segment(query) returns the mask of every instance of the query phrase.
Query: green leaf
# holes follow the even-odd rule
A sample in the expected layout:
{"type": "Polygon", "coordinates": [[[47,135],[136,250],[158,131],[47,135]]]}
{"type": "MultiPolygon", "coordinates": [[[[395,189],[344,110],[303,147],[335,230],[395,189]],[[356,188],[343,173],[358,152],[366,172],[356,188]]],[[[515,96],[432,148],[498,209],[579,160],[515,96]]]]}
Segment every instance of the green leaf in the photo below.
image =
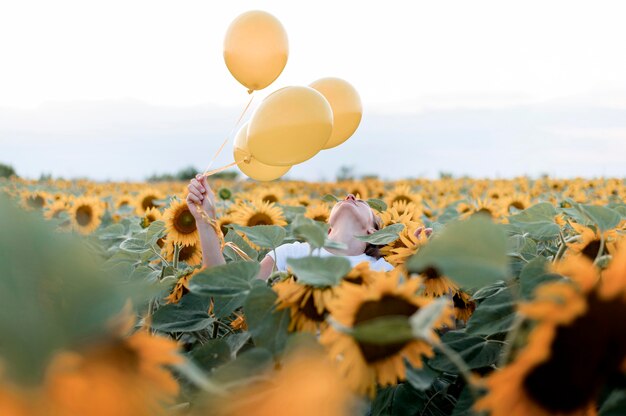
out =
{"type": "Polygon", "coordinates": [[[481,413],[477,413],[473,411],[474,400],[473,395],[470,389],[466,385],[462,391],[458,399],[453,412],[451,416],[484,416],[482,412],[481,413]]]}
{"type": "Polygon", "coordinates": [[[554,238],[558,236],[560,228],[553,220],[557,213],[556,210],[552,204],[546,202],[542,202],[534,205],[526,209],[515,215],[510,216],[509,220],[511,224],[519,228],[519,230],[530,235],[532,239],[541,240],[545,240],[554,238]]]}
{"type": "Polygon", "coordinates": [[[375,210],[381,212],[386,211],[387,207],[386,203],[382,200],[374,198],[370,198],[366,201],[370,207],[375,210]]]}
{"type": "Polygon", "coordinates": [[[293,228],[293,235],[300,239],[303,239],[311,245],[315,249],[323,247],[326,240],[326,233],[324,229],[319,225],[315,224],[303,224],[293,228]]]}
{"type": "Polygon", "coordinates": [[[168,304],[161,307],[152,315],[151,323],[151,327],[156,330],[164,332],[190,332],[203,330],[209,327],[214,321],[207,313],[208,308],[199,308],[198,306],[203,304],[196,302],[192,302],[193,297],[188,294],[182,298],[178,304],[168,304]]]}
{"type": "Polygon", "coordinates": [[[244,303],[243,308],[250,333],[254,342],[257,347],[265,348],[270,351],[275,355],[279,354],[284,348],[287,340],[287,332],[290,320],[290,313],[288,309],[284,309],[280,311],[275,310],[277,296],[275,292],[266,286],[258,286],[253,288],[244,303]]]}
{"type": "Polygon", "coordinates": [[[381,316],[364,322],[354,327],[351,332],[352,337],[359,341],[370,344],[379,345],[383,345],[408,342],[413,339],[413,335],[409,321],[407,316],[397,315],[391,315],[387,316],[381,316]]]}
{"type": "Polygon", "coordinates": [[[621,219],[621,215],[617,212],[611,209],[602,206],[592,205],[580,205],[579,207],[584,211],[594,224],[598,226],[599,230],[602,232],[613,229],[620,223],[621,219]]]}
{"type": "Polygon", "coordinates": [[[131,237],[123,241],[120,245],[120,249],[128,252],[135,253],[142,253],[151,249],[146,242],[144,238],[131,237]]]}
{"type": "Polygon", "coordinates": [[[223,339],[211,339],[202,345],[193,349],[191,353],[191,358],[203,369],[208,372],[219,366],[229,362],[231,358],[231,352],[229,344],[223,339]]]}
{"type": "Polygon", "coordinates": [[[228,297],[216,296],[214,298],[214,308],[213,312],[216,318],[220,319],[226,317],[230,315],[236,310],[242,306],[244,302],[246,297],[246,293],[242,291],[241,295],[235,296],[226,296],[228,297]]]}
{"type": "Polygon", "coordinates": [[[450,303],[448,297],[441,297],[436,299],[424,307],[420,308],[409,320],[412,330],[413,336],[416,338],[432,341],[434,333],[433,327],[443,314],[446,307],[450,303]]]}
{"type": "Polygon", "coordinates": [[[602,405],[599,412],[599,416],[622,416],[626,414],[626,391],[622,389],[612,391],[608,397],[602,405]]]}
{"type": "Polygon", "coordinates": [[[267,368],[273,364],[273,357],[270,351],[264,348],[252,348],[242,353],[234,360],[230,361],[219,367],[214,371],[212,379],[219,383],[224,383],[235,382],[253,376],[267,368]]]}
{"type": "Polygon", "coordinates": [[[339,199],[338,198],[331,194],[325,194],[321,199],[326,202],[329,203],[335,203],[339,201],[339,199]]]}
{"type": "Polygon", "coordinates": [[[385,245],[390,243],[398,239],[400,232],[404,229],[405,225],[401,223],[397,223],[388,226],[369,235],[355,236],[358,239],[365,242],[376,245],[385,245]]]}
{"type": "MultiPolygon", "coordinates": [[[[235,230],[229,229],[225,237],[225,242],[231,242],[245,252],[250,258],[254,260],[258,259],[258,252],[251,247],[235,230]]],[[[234,261],[241,260],[241,257],[233,250],[229,247],[227,245],[224,249],[223,253],[227,256],[234,261]]]]}
{"type": "Polygon", "coordinates": [[[258,274],[260,267],[259,263],[252,261],[234,261],[234,262],[212,267],[198,273],[190,280],[189,285],[190,291],[199,295],[208,296],[235,297],[250,292],[252,282],[258,274]]]}
{"type": "Polygon", "coordinates": [[[506,277],[508,273],[508,259],[506,255],[506,238],[502,230],[483,215],[475,215],[464,221],[452,222],[445,226],[438,236],[432,239],[407,261],[408,271],[420,273],[432,266],[441,274],[453,279],[462,286],[467,287],[481,286],[506,277]]]}
{"type": "Polygon", "coordinates": [[[408,365],[406,367],[406,378],[410,385],[414,388],[418,390],[423,391],[429,388],[437,378],[439,374],[438,372],[433,370],[427,365],[425,365],[421,368],[414,368],[408,365]]]}
{"type": "Polygon", "coordinates": [[[337,256],[327,257],[308,256],[300,258],[287,258],[287,264],[297,278],[299,283],[319,287],[325,287],[338,285],[341,280],[351,269],[351,264],[346,258],[337,256]]]}
{"type": "Polygon", "coordinates": [[[521,294],[524,299],[530,299],[533,297],[533,293],[536,287],[544,283],[561,279],[560,275],[547,273],[547,267],[549,263],[547,259],[539,255],[524,266],[520,274],[520,284],[521,294]]]}
{"type": "Polygon", "coordinates": [[[252,227],[247,227],[234,224],[230,225],[235,229],[244,232],[251,241],[261,247],[273,249],[280,245],[284,240],[286,236],[286,231],[283,227],[272,225],[259,225],[252,227]]]}
{"type": "Polygon", "coordinates": [[[165,222],[158,220],[152,222],[148,227],[146,231],[146,241],[150,244],[156,244],[159,238],[163,237],[165,234],[165,222]]]}
{"type": "Polygon", "coordinates": [[[482,301],[472,315],[467,324],[466,332],[475,335],[490,335],[507,332],[511,327],[515,320],[515,304],[510,288],[505,288],[494,295],[482,301]]]}
{"type": "MultiPolygon", "coordinates": [[[[475,369],[489,366],[497,362],[502,348],[502,343],[498,342],[491,342],[481,337],[469,335],[461,331],[450,331],[442,336],[441,341],[454,351],[458,353],[470,369],[475,369]]],[[[449,360],[445,355],[438,352],[428,363],[432,368],[443,372],[458,373],[456,365],[449,360]]]]}

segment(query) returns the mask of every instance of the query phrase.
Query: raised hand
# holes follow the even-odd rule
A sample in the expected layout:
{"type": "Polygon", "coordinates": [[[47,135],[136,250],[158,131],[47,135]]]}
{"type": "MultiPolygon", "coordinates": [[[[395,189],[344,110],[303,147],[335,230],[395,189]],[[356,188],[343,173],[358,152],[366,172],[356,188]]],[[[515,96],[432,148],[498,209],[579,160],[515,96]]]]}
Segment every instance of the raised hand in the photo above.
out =
{"type": "Polygon", "coordinates": [[[197,174],[196,177],[191,180],[188,186],[189,193],[186,198],[186,201],[190,211],[196,220],[200,220],[202,217],[198,209],[196,204],[199,204],[211,218],[215,218],[216,215],[215,210],[215,197],[213,192],[208,184],[207,179],[203,174],[197,174]]]}

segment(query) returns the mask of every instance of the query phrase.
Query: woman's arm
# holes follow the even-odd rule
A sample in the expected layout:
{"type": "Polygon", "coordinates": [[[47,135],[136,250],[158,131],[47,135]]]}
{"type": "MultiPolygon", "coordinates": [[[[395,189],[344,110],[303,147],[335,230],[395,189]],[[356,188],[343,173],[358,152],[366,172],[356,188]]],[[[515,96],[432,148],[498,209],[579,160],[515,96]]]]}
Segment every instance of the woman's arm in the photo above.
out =
{"type": "Polygon", "coordinates": [[[204,267],[210,267],[218,265],[225,264],[225,260],[221,250],[221,246],[220,241],[213,227],[202,218],[201,214],[196,205],[200,204],[205,213],[214,220],[216,216],[214,204],[215,200],[213,192],[209,186],[205,176],[198,174],[195,178],[191,180],[188,186],[189,193],[186,200],[189,210],[195,219],[200,239],[204,267]]]}
{"type": "MultiPolygon", "coordinates": [[[[189,209],[195,219],[200,239],[204,267],[210,267],[218,265],[225,264],[225,260],[221,250],[221,243],[212,226],[205,221],[198,210],[195,204],[200,204],[204,210],[211,218],[215,218],[214,195],[205,177],[199,173],[195,178],[191,180],[188,186],[189,191],[186,200],[189,209]]],[[[265,280],[271,275],[274,265],[274,259],[270,256],[266,256],[260,263],[260,268],[257,278],[265,280]]]]}

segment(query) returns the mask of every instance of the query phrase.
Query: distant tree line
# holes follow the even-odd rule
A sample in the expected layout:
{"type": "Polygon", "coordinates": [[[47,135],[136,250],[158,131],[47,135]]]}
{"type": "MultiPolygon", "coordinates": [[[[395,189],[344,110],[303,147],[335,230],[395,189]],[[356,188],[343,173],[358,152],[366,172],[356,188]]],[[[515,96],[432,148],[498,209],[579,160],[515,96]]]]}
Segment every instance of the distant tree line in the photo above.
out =
{"type": "Polygon", "coordinates": [[[8,178],[12,176],[18,176],[12,166],[6,164],[0,163],[0,178],[8,178]]]}
{"type": "MultiPolygon", "coordinates": [[[[173,181],[187,181],[195,177],[196,174],[200,171],[194,167],[190,166],[185,168],[184,168],[175,173],[154,174],[148,177],[146,181],[150,182],[173,181]]],[[[227,170],[229,171],[219,172],[213,175],[212,174],[212,178],[219,179],[236,179],[238,175],[238,172],[233,170],[227,170]]]]}

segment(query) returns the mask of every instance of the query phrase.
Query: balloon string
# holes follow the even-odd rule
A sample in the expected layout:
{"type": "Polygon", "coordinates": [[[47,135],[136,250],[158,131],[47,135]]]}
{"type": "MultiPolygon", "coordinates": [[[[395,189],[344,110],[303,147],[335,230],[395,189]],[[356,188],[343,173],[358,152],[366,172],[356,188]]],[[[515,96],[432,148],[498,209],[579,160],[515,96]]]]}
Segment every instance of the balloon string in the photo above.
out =
{"type": "MultiPolygon", "coordinates": [[[[250,98],[247,104],[239,116],[235,124],[232,128],[230,132],[221,145],[215,154],[207,167],[204,172],[204,176],[211,176],[207,174],[210,170],[213,164],[226,145],[235,130],[239,125],[247,112],[254,98],[254,94],[250,93],[250,98]]],[[[234,166],[232,164],[227,167],[234,166]]]]}

